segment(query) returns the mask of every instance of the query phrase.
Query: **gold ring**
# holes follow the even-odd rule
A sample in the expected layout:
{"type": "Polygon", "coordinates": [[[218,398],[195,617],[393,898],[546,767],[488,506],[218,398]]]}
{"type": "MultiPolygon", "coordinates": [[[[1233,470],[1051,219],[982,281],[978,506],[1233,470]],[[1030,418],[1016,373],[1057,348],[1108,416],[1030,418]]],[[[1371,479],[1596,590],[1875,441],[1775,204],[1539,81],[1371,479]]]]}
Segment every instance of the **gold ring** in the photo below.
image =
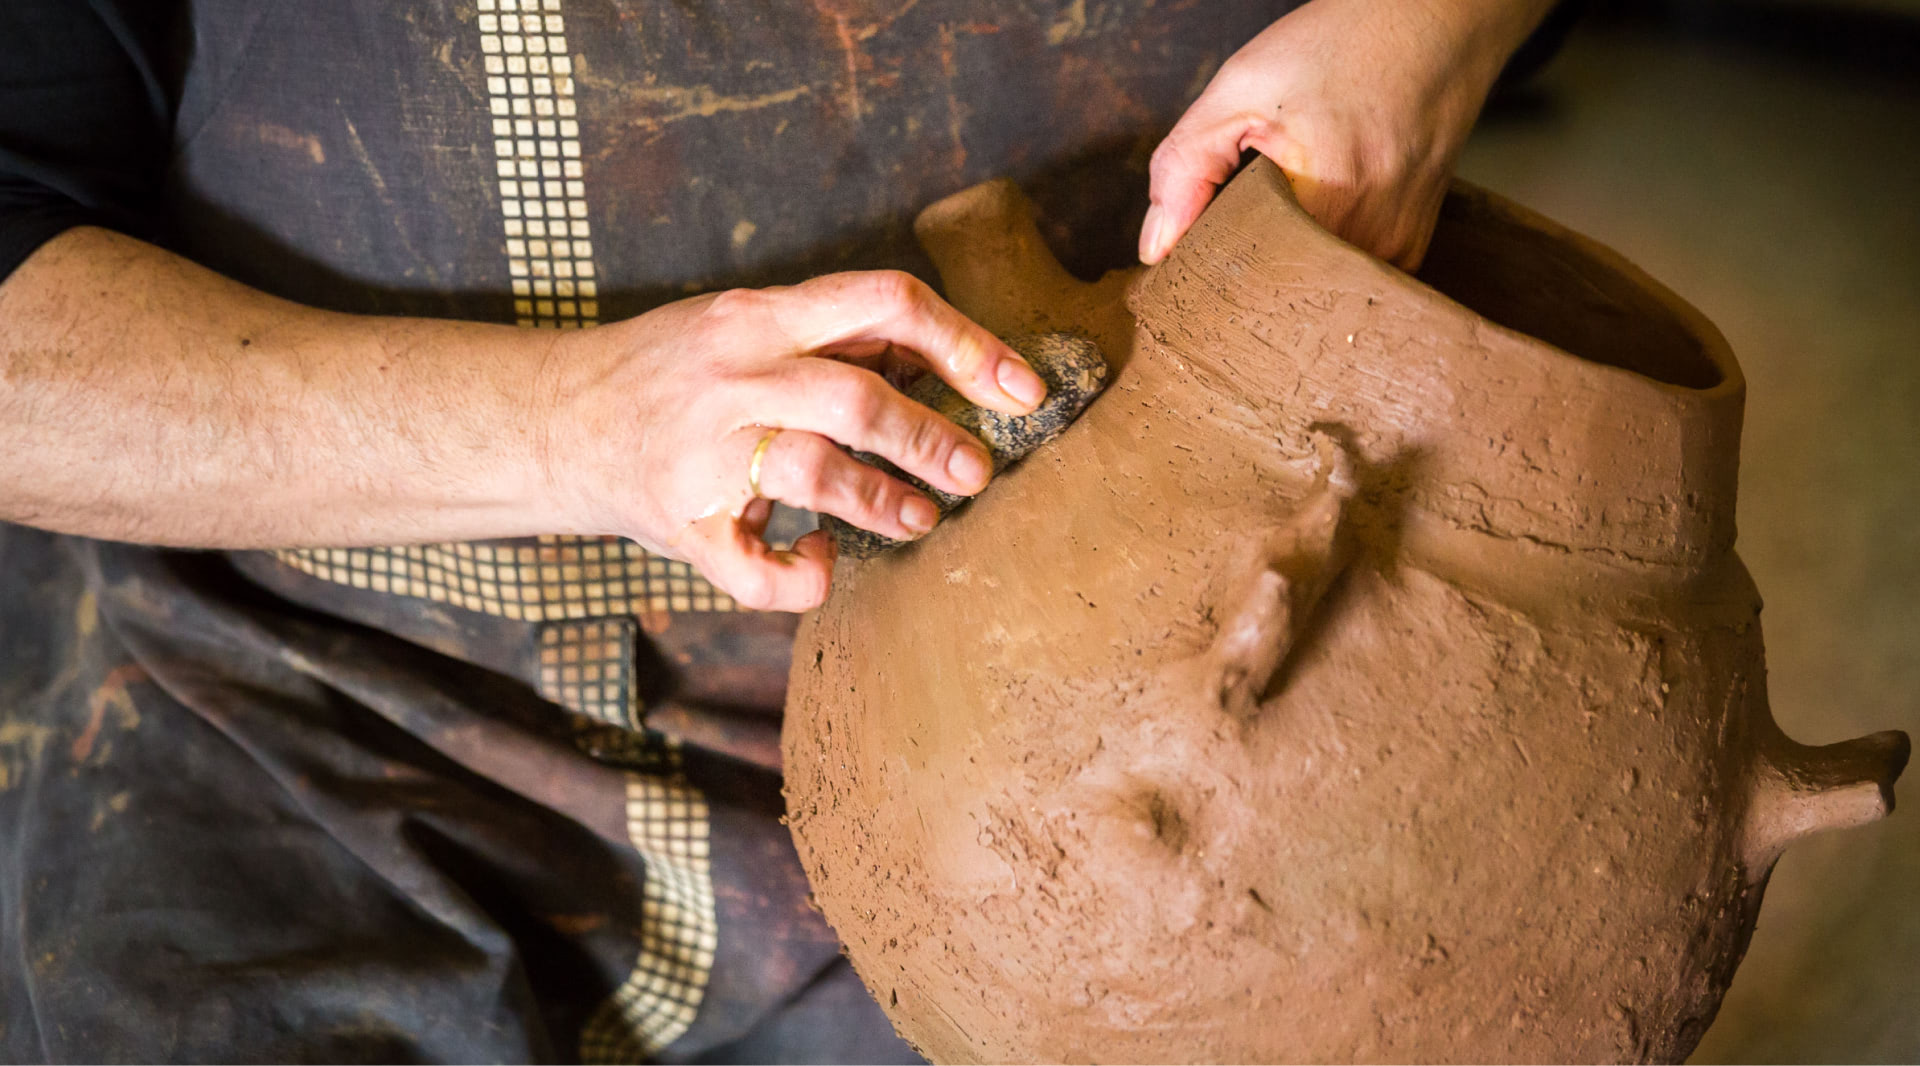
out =
{"type": "Polygon", "coordinates": [[[752,454],[748,474],[749,487],[754,498],[763,498],[760,482],[764,459],[770,444],[781,430],[777,427],[768,430],[760,439],[752,454]]]}

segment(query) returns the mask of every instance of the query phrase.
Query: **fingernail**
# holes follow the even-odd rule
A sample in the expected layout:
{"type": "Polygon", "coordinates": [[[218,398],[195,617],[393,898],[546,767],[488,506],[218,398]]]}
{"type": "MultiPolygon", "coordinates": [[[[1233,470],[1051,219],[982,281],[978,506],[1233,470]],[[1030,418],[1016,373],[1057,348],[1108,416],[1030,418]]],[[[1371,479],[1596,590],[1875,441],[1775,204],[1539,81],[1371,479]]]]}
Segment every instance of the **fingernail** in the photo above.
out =
{"type": "Polygon", "coordinates": [[[982,449],[972,445],[964,445],[955,449],[950,457],[947,469],[950,476],[968,492],[976,492],[985,487],[991,475],[991,462],[982,449]]]}
{"type": "Polygon", "coordinates": [[[1046,396],[1045,385],[1034,371],[1024,363],[1014,358],[1003,358],[997,367],[996,376],[1001,389],[1016,401],[1029,407],[1036,407],[1046,396]]]}
{"type": "Polygon", "coordinates": [[[1141,261],[1148,264],[1156,263],[1164,256],[1163,233],[1166,226],[1166,218],[1161,207],[1156,204],[1150,207],[1143,222],[1141,248],[1141,261]]]}
{"type": "Polygon", "coordinates": [[[909,496],[901,505],[899,515],[900,523],[917,535],[923,535],[932,529],[938,518],[938,511],[930,500],[919,496],[909,496]]]}

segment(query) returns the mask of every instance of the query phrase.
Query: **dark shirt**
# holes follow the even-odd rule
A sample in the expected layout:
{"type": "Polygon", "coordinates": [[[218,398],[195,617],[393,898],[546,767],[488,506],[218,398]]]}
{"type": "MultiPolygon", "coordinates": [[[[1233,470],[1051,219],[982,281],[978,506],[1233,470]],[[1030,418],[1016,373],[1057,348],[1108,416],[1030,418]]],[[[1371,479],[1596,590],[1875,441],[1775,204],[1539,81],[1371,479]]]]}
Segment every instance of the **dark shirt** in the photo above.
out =
{"type": "Polygon", "coordinates": [[[0,6],[0,280],[48,239],[75,225],[94,224],[152,238],[158,236],[161,181],[167,158],[173,99],[165,80],[165,41],[174,18],[173,4],[90,0],[84,4],[20,0],[0,6]]]}

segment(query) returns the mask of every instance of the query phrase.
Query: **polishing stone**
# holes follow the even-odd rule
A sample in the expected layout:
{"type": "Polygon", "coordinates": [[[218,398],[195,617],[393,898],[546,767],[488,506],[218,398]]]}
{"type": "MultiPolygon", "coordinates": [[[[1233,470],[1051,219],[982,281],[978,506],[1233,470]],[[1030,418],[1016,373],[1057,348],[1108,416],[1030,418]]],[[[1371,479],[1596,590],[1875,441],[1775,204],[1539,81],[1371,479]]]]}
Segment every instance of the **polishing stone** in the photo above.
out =
{"type": "MultiPolygon", "coordinates": [[[[1047,386],[1047,396],[1035,411],[1025,416],[1007,415],[972,404],[936,375],[927,374],[906,390],[907,396],[957,424],[987,445],[995,475],[1063,432],[1089,405],[1107,383],[1108,367],[1099,347],[1089,340],[1069,333],[1027,334],[1006,342],[1028,362],[1047,386]]],[[[828,514],[821,516],[821,525],[835,540],[841,554],[858,558],[869,558],[911,542],[895,540],[849,524],[828,514]]],[[[874,454],[854,451],[854,457],[914,486],[933,500],[943,518],[971,498],[939,491],[874,454]]]]}

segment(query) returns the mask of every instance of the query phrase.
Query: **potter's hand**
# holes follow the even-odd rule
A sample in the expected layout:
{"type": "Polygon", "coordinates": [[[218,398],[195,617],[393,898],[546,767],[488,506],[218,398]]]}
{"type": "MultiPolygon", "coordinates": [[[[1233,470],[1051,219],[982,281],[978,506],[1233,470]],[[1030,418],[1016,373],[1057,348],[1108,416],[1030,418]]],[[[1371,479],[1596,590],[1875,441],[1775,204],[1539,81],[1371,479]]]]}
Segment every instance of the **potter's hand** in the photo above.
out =
{"type": "Polygon", "coordinates": [[[838,444],[877,454],[943,491],[971,495],[983,489],[991,473],[985,447],[949,421],[906,399],[876,372],[890,362],[909,362],[936,374],[977,405],[1024,415],[1043,397],[1043,385],[1016,353],[909,275],[893,272],[831,274],[791,288],[731,291],[676,302],[629,321],[564,335],[549,362],[548,482],[572,518],[569,527],[628,536],[656,552],[684,559],[748,608],[797,611],[817,606],[827,595],[834,556],[829,538],[818,532],[802,537],[790,551],[773,551],[761,538],[774,500],[828,514],[889,537],[911,540],[930,529],[938,516],[932,500],[844,453],[838,444]],[[768,429],[779,429],[761,454],[758,499],[749,486],[749,468],[768,429]]]}
{"type": "Polygon", "coordinates": [[[1246,149],[1259,150],[1286,172],[1303,207],[1333,234],[1408,270],[1418,267],[1433,230],[1451,166],[1502,65],[1550,5],[1542,0],[1435,0],[1383,3],[1376,0],[1312,0],[1271,25],[1229,59],[1157,149],[1151,160],[1151,206],[1140,239],[1140,259],[1156,264],[1193,223],[1219,186],[1235,172],[1246,149]]]}

